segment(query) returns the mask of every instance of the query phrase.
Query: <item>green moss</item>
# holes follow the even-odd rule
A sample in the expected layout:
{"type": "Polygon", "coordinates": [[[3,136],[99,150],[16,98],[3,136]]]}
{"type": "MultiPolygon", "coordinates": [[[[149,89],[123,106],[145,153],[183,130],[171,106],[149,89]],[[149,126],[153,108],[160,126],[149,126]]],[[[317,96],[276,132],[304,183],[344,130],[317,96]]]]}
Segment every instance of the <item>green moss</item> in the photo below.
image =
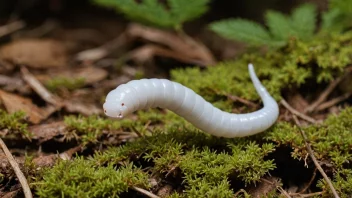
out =
{"type": "Polygon", "coordinates": [[[247,139],[229,139],[217,138],[197,131],[185,128],[180,130],[176,128],[168,133],[159,132],[152,136],[139,139],[135,142],[126,144],[124,146],[111,148],[106,151],[97,153],[93,159],[100,165],[113,163],[114,165],[123,161],[127,162],[145,160],[154,165],[148,169],[154,173],[165,175],[172,175],[176,177],[182,176],[185,189],[186,197],[199,197],[200,195],[209,194],[209,197],[213,197],[217,194],[223,197],[233,197],[233,189],[230,188],[229,181],[232,180],[242,181],[246,183],[256,182],[269,171],[274,169],[276,164],[271,160],[264,160],[265,156],[274,150],[273,144],[264,144],[260,145],[247,139]],[[178,170],[182,172],[177,175],[178,170]]]}
{"type": "Polygon", "coordinates": [[[49,80],[45,83],[46,87],[51,91],[54,92],[60,89],[64,88],[70,90],[74,90],[83,87],[85,84],[85,79],[83,78],[73,78],[61,77],[57,77],[49,80]]]}
{"type": "Polygon", "coordinates": [[[97,143],[102,136],[104,132],[122,129],[124,127],[129,127],[133,124],[131,120],[127,120],[116,121],[99,117],[99,116],[94,115],[89,117],[77,116],[67,116],[63,119],[68,128],[64,138],[69,140],[73,138],[80,141],[84,145],[91,143],[97,143]]]}
{"type": "MultiPolygon", "coordinates": [[[[352,174],[350,162],[352,161],[352,138],[351,134],[352,130],[352,108],[350,107],[342,111],[338,116],[332,115],[320,125],[312,125],[303,128],[311,145],[316,157],[320,161],[324,161],[333,165],[332,169],[333,169],[334,180],[333,180],[335,187],[341,195],[349,195],[352,193],[351,189],[352,185],[352,174]]],[[[293,149],[292,156],[297,159],[304,159],[307,154],[307,151],[302,138],[296,126],[292,126],[287,123],[279,123],[268,132],[265,134],[265,139],[276,142],[280,145],[291,146],[293,149]]],[[[323,195],[329,196],[329,188],[323,179],[317,184],[327,193],[323,195]]]]}
{"type": "Polygon", "coordinates": [[[255,53],[245,54],[236,60],[218,64],[213,67],[208,67],[205,71],[198,68],[190,68],[173,70],[171,74],[174,80],[184,85],[189,87],[209,101],[215,103],[224,110],[230,110],[234,107],[228,101],[226,95],[234,95],[251,100],[258,100],[259,96],[255,93],[254,88],[249,78],[247,66],[249,62],[253,63],[256,69],[257,74],[270,93],[278,100],[281,98],[281,94],[284,89],[291,89],[304,86],[309,82],[315,81],[317,83],[328,82],[341,75],[344,68],[352,62],[352,31],[341,34],[321,34],[314,39],[308,42],[302,42],[298,40],[291,40],[287,46],[275,51],[269,51],[264,54],[255,53]],[[312,75],[313,73],[318,75],[312,75]]]}
{"type": "Polygon", "coordinates": [[[43,173],[43,180],[35,185],[37,185],[37,190],[36,194],[40,197],[118,197],[122,192],[126,192],[133,186],[149,189],[148,176],[141,169],[137,168],[131,164],[117,168],[112,165],[108,165],[105,167],[97,167],[93,161],[82,159],[84,158],[78,158],[72,161],[59,161],[52,169],[46,169],[43,173]]]}
{"type": "Polygon", "coordinates": [[[4,180],[5,176],[1,173],[0,174],[0,185],[4,180]]]}
{"type": "Polygon", "coordinates": [[[10,114],[3,110],[0,110],[0,129],[7,130],[9,130],[9,133],[5,136],[10,138],[18,135],[29,139],[32,135],[28,130],[27,128],[27,124],[24,121],[26,116],[24,112],[21,112],[21,111],[10,114]]]}

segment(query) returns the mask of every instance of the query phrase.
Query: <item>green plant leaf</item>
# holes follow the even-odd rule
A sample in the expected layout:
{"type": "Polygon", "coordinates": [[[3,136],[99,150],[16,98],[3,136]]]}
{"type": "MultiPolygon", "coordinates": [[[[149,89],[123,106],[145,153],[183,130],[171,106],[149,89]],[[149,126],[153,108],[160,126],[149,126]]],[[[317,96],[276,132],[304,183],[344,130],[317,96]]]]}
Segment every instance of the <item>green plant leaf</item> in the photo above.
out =
{"type": "Polygon", "coordinates": [[[185,0],[168,0],[171,9],[170,11],[173,16],[173,19],[179,24],[181,24],[185,22],[196,18],[200,16],[205,13],[208,9],[207,4],[210,0],[191,0],[193,1],[185,0]]]}
{"type": "Polygon", "coordinates": [[[295,31],[296,32],[298,37],[303,40],[307,40],[313,36],[316,26],[316,17],[317,15],[315,6],[311,4],[303,4],[294,10],[291,17],[292,21],[292,27],[295,31]]]}
{"type": "Polygon", "coordinates": [[[277,45],[281,43],[273,40],[272,39],[269,33],[264,27],[257,23],[248,20],[242,19],[226,19],[228,20],[224,20],[212,23],[209,28],[218,34],[226,38],[236,40],[243,41],[253,45],[277,45]]]}
{"type": "Polygon", "coordinates": [[[189,21],[198,17],[205,13],[208,9],[207,3],[208,5],[209,0],[195,0],[191,1],[183,0],[167,0],[166,4],[162,4],[157,0],[144,0],[138,3],[134,0],[93,0],[93,2],[99,5],[113,8],[125,15],[125,16],[131,20],[139,22],[147,25],[151,25],[166,28],[172,28],[176,29],[181,27],[184,22],[189,21]]]}
{"type": "Polygon", "coordinates": [[[266,22],[271,34],[272,34],[274,38],[281,40],[285,40],[287,39],[294,34],[294,32],[290,24],[290,19],[286,16],[281,13],[274,11],[268,11],[265,16],[266,22]]]}

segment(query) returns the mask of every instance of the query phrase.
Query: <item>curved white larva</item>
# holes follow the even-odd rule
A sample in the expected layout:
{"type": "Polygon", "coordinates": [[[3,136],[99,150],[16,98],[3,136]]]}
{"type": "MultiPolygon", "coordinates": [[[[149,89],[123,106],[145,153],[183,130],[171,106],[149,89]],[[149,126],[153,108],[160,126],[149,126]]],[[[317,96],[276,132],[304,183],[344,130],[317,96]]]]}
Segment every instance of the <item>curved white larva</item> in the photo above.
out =
{"type": "Polygon", "coordinates": [[[249,64],[248,67],[251,79],[258,93],[263,101],[264,107],[255,112],[244,114],[233,114],[221,111],[210,104],[192,90],[178,83],[163,79],[150,79],[134,80],[119,86],[108,94],[105,102],[103,106],[105,114],[109,116],[121,118],[137,110],[157,107],[166,108],[185,118],[187,120],[200,129],[216,136],[229,138],[247,136],[261,132],[267,129],[274,124],[278,117],[279,113],[278,105],[258,79],[256,75],[252,64],[249,64]]]}

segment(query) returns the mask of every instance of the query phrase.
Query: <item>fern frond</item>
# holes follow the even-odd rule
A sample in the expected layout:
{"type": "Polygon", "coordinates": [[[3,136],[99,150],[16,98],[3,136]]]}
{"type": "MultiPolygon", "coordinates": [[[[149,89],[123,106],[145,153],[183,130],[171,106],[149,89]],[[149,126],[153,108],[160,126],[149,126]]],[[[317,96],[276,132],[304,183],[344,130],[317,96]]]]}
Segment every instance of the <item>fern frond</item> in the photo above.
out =
{"type": "Polygon", "coordinates": [[[210,24],[210,29],[217,33],[218,34],[226,38],[236,40],[243,41],[253,45],[277,45],[280,43],[275,42],[271,37],[267,30],[264,27],[257,23],[248,20],[242,19],[227,19],[210,24]]]}
{"type": "Polygon", "coordinates": [[[314,5],[310,4],[303,4],[294,10],[291,17],[292,23],[292,27],[295,31],[296,32],[298,37],[303,40],[306,40],[310,38],[314,35],[314,33],[316,26],[316,19],[317,13],[316,8],[314,5]]]}
{"type": "Polygon", "coordinates": [[[267,25],[273,37],[279,40],[286,40],[291,36],[295,34],[293,29],[292,28],[290,23],[291,23],[289,18],[281,13],[274,11],[267,11],[265,17],[266,21],[266,25],[267,25]]]}
{"type": "Polygon", "coordinates": [[[194,19],[200,16],[205,13],[208,9],[207,3],[208,5],[209,0],[194,0],[190,1],[184,0],[167,0],[165,5],[158,0],[143,0],[138,3],[134,0],[93,0],[93,2],[102,6],[109,7],[113,8],[125,15],[128,19],[139,22],[144,24],[167,28],[180,28],[184,22],[194,19]]]}
{"type": "Polygon", "coordinates": [[[197,18],[203,14],[208,10],[208,8],[207,3],[208,5],[209,0],[191,0],[193,1],[185,0],[168,0],[168,3],[170,7],[170,11],[173,17],[173,20],[179,24],[182,24],[187,21],[197,18]]]}
{"type": "Polygon", "coordinates": [[[329,3],[330,3],[329,5],[330,9],[339,9],[342,13],[347,14],[352,14],[352,1],[350,0],[330,0],[329,3]]]}
{"type": "Polygon", "coordinates": [[[322,29],[326,31],[341,31],[350,27],[352,27],[352,19],[351,21],[352,15],[352,1],[350,0],[330,0],[329,9],[329,10],[323,13],[322,16],[322,29]]]}

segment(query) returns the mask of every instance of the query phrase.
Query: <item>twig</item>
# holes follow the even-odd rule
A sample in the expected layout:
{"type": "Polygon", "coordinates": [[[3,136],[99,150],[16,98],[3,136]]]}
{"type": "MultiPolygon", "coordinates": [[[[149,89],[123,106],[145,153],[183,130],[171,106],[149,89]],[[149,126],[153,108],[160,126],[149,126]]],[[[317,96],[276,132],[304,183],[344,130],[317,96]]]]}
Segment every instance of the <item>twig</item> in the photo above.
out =
{"type": "Polygon", "coordinates": [[[316,111],[321,111],[333,106],[336,104],[341,102],[345,100],[351,96],[352,94],[352,92],[347,92],[349,93],[346,93],[338,97],[332,99],[324,103],[323,103],[316,108],[316,111]]]}
{"type": "Polygon", "coordinates": [[[301,127],[301,125],[299,121],[295,115],[293,115],[293,118],[302,136],[306,146],[308,152],[310,156],[316,167],[324,178],[327,183],[329,186],[335,198],[339,198],[339,196],[336,191],[332,183],[320,165],[315,157],[314,152],[311,147],[310,142],[309,144],[308,139],[304,131],[301,127]]]}
{"type": "Polygon", "coordinates": [[[96,61],[101,59],[108,55],[112,52],[121,47],[128,44],[131,40],[132,39],[128,37],[126,33],[122,33],[122,34],[105,44],[96,48],[94,48],[86,50],[80,52],[75,55],[75,60],[80,61],[96,61]]]}
{"type": "Polygon", "coordinates": [[[234,195],[234,197],[236,197],[241,193],[243,193],[245,196],[249,194],[243,189],[241,189],[237,191],[234,195]]]}
{"type": "Polygon", "coordinates": [[[277,189],[287,198],[291,198],[291,197],[281,186],[277,186],[277,189]]]}
{"type": "Polygon", "coordinates": [[[8,24],[0,27],[0,37],[2,37],[12,33],[25,27],[26,24],[22,21],[15,21],[13,22],[8,24]]]}
{"type": "Polygon", "coordinates": [[[230,100],[235,101],[241,102],[242,103],[248,106],[250,106],[254,108],[258,107],[258,106],[257,104],[250,101],[237,96],[232,95],[228,94],[227,96],[230,100]]]}
{"type": "Polygon", "coordinates": [[[323,194],[323,192],[316,192],[314,193],[303,194],[299,193],[290,193],[291,196],[297,196],[305,198],[306,197],[311,197],[323,194]]]}
{"type": "Polygon", "coordinates": [[[132,190],[133,189],[151,198],[160,198],[160,197],[144,189],[138,187],[132,186],[132,190]]]}
{"type": "Polygon", "coordinates": [[[8,149],[6,145],[0,137],[0,145],[10,163],[15,172],[15,173],[18,178],[21,185],[22,186],[25,197],[26,198],[31,198],[33,197],[31,192],[27,181],[24,175],[20,169],[18,164],[13,157],[11,153],[8,149]]]}
{"type": "Polygon", "coordinates": [[[308,190],[309,186],[310,187],[314,180],[316,175],[317,168],[315,168],[312,176],[309,182],[305,187],[305,188],[300,191],[299,193],[303,193],[308,190]]]}
{"type": "Polygon", "coordinates": [[[43,85],[29,72],[27,68],[23,67],[21,67],[21,71],[24,81],[26,81],[29,85],[38,95],[42,97],[43,100],[57,107],[61,105],[59,103],[58,101],[43,85]]]}
{"type": "Polygon", "coordinates": [[[292,114],[297,116],[307,121],[315,124],[316,123],[318,122],[314,119],[302,113],[301,113],[289,105],[285,99],[282,99],[280,102],[285,108],[289,110],[292,114]]]}
{"type": "Polygon", "coordinates": [[[343,79],[344,76],[340,76],[330,83],[328,87],[321,93],[317,100],[313,102],[310,106],[306,108],[305,112],[311,112],[315,111],[316,107],[318,107],[321,103],[325,101],[329,95],[335,88],[343,79]]]}

